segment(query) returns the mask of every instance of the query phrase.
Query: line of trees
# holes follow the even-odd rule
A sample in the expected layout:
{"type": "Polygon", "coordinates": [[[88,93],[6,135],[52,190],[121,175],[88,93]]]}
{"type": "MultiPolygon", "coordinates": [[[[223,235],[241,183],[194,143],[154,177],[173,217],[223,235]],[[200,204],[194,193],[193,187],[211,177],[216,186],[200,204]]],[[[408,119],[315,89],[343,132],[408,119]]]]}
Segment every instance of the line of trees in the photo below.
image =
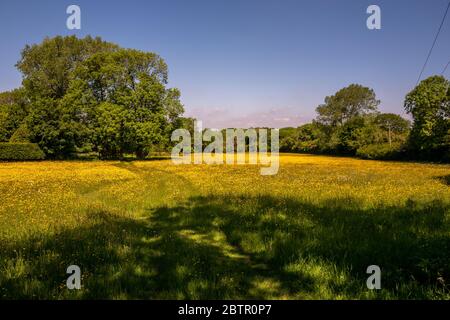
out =
{"type": "Polygon", "coordinates": [[[166,63],[157,54],[122,48],[115,44],[103,41],[99,38],[88,37],[81,39],[74,36],[47,38],[40,44],[25,47],[16,66],[23,75],[22,87],[11,91],[0,93],[0,142],[36,142],[49,158],[66,158],[78,152],[97,152],[101,158],[120,158],[125,154],[133,153],[140,158],[145,157],[152,150],[167,148],[170,142],[170,135],[173,130],[184,125],[185,120],[181,116],[184,110],[180,100],[180,91],[174,88],[167,88],[168,72],[166,63]]]}
{"type": "MultiPolygon", "coordinates": [[[[167,66],[163,59],[154,53],[122,48],[99,38],[88,37],[81,39],[74,36],[58,37],[46,38],[42,43],[25,47],[16,66],[23,75],[23,82],[20,88],[0,94],[0,143],[8,142],[16,144],[28,142],[38,144],[48,158],[65,158],[82,153],[95,153],[104,159],[121,158],[126,154],[133,154],[139,158],[145,157],[152,151],[167,151],[173,145],[169,138],[176,128],[185,128],[193,132],[193,119],[183,118],[184,109],[180,101],[180,91],[175,88],[167,88],[168,74],[167,66]]],[[[450,161],[450,82],[442,76],[433,76],[424,80],[406,96],[404,108],[413,118],[412,123],[396,114],[378,112],[380,102],[372,89],[356,84],[352,84],[325,98],[324,103],[318,106],[316,119],[297,128],[284,128],[280,130],[280,151],[350,155],[376,159],[406,158],[427,160],[450,161]]]]}
{"type": "Polygon", "coordinates": [[[286,152],[322,153],[328,154],[349,155],[372,159],[414,159],[440,161],[450,161],[450,82],[442,76],[433,76],[424,80],[406,96],[404,108],[412,117],[412,123],[398,115],[390,113],[379,113],[378,108],[380,103],[372,89],[357,84],[353,84],[340,90],[333,95],[325,98],[325,102],[316,108],[317,115],[316,119],[297,128],[283,128],[280,132],[280,150],[286,152]]]}

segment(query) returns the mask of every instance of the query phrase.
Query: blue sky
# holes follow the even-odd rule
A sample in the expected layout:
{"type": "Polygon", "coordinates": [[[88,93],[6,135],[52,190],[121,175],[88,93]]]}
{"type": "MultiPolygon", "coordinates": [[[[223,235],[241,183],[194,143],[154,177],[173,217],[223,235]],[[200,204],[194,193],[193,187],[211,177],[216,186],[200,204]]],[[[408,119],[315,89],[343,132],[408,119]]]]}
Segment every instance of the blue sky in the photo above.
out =
{"type": "MultiPolygon", "coordinates": [[[[69,1],[59,0],[21,1],[1,0],[0,8],[0,91],[20,86],[21,76],[14,66],[20,56],[20,51],[26,44],[39,43],[46,36],[74,34],[81,37],[88,35],[97,36],[125,47],[155,52],[161,55],[169,65],[169,85],[180,89],[187,114],[203,120],[205,126],[213,127],[266,125],[274,127],[295,126],[314,118],[316,106],[323,102],[324,97],[351,83],[359,83],[373,88],[381,102],[381,111],[403,114],[403,98],[414,86],[449,0],[276,0],[270,1],[254,0],[114,1],[69,1]],[[71,4],[80,5],[82,13],[82,30],[66,30],[66,7],[71,4]],[[366,26],[367,8],[371,3],[381,7],[382,30],[368,30],[366,26]]],[[[440,73],[450,58],[450,14],[443,28],[423,77],[440,73]]],[[[445,75],[450,76],[450,67],[445,75]]]]}

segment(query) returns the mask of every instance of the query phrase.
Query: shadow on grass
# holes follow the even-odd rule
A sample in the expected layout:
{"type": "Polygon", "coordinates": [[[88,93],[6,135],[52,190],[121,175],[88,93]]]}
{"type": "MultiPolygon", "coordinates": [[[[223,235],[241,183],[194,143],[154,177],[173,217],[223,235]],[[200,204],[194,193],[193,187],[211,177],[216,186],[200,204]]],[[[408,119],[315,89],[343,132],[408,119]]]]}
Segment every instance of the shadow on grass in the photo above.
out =
{"type": "Polygon", "coordinates": [[[443,176],[436,178],[444,184],[448,186],[450,186],[450,175],[447,175],[443,176]]]}
{"type": "Polygon", "coordinates": [[[73,298],[184,299],[347,298],[437,298],[448,297],[450,276],[449,206],[437,201],[421,205],[409,200],[404,206],[365,209],[352,199],[331,200],[317,205],[285,198],[262,197],[209,196],[192,198],[180,206],[148,209],[148,219],[134,219],[116,216],[106,212],[90,212],[89,221],[77,228],[61,231],[51,236],[33,238],[21,243],[0,244],[0,254],[2,273],[0,277],[0,298],[73,298]],[[66,268],[73,264],[80,265],[83,275],[83,291],[70,291],[65,288],[66,268]],[[382,290],[375,293],[366,289],[366,268],[374,263],[382,268],[382,290]]]}

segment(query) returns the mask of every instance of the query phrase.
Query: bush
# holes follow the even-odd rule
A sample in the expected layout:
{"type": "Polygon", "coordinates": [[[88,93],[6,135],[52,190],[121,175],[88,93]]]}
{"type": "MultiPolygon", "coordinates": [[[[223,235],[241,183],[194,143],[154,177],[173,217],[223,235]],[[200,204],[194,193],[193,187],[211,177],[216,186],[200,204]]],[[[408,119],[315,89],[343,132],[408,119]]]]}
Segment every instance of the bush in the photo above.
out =
{"type": "Polygon", "coordinates": [[[30,142],[29,137],[30,137],[30,133],[26,124],[23,124],[19,126],[19,127],[14,133],[11,137],[9,141],[11,143],[28,143],[30,142]]]}
{"type": "Polygon", "coordinates": [[[0,143],[0,161],[14,161],[37,160],[41,160],[45,158],[45,154],[39,147],[37,144],[29,143],[0,143]]]}
{"type": "Polygon", "coordinates": [[[401,150],[401,144],[393,143],[392,145],[388,144],[372,144],[360,147],[356,152],[356,156],[365,159],[389,160],[400,158],[401,150]]]}

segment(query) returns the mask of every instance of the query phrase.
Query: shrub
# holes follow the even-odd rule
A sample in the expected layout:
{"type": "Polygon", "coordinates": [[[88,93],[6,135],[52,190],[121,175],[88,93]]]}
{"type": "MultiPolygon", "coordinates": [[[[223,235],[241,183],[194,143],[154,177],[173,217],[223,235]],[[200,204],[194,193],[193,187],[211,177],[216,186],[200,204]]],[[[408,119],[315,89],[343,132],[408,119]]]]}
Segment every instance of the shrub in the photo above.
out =
{"type": "Polygon", "coordinates": [[[360,147],[356,152],[356,156],[365,159],[390,160],[400,158],[401,150],[401,144],[397,143],[393,143],[392,145],[385,143],[387,144],[372,144],[360,147]]]}
{"type": "Polygon", "coordinates": [[[29,143],[0,143],[0,161],[4,160],[9,161],[14,161],[37,160],[41,160],[45,158],[44,152],[41,150],[37,144],[29,143]]]}
{"type": "Polygon", "coordinates": [[[30,137],[30,133],[26,124],[23,124],[19,126],[19,127],[14,133],[11,137],[9,141],[11,143],[28,143],[30,142],[29,137],[30,137]]]}

